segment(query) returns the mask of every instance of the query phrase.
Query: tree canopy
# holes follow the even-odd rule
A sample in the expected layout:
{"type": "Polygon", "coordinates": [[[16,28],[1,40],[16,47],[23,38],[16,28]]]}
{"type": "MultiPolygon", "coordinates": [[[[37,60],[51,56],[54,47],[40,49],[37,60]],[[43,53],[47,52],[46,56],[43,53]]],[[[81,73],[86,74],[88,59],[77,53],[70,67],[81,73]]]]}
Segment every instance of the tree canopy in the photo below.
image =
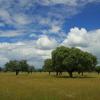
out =
{"type": "Polygon", "coordinates": [[[5,69],[6,71],[10,71],[14,72],[12,71],[16,72],[16,76],[19,72],[19,71],[24,72],[28,72],[28,73],[33,71],[34,70],[34,66],[29,66],[29,65],[26,60],[22,60],[18,61],[16,60],[12,60],[8,62],[5,64],[5,69]]]}
{"type": "Polygon", "coordinates": [[[85,52],[77,48],[70,48],[62,46],[61,47],[57,47],[52,53],[52,59],[53,67],[54,67],[53,69],[57,72],[67,71],[69,73],[70,77],[73,77],[72,73],[75,71],[79,72],[90,71],[94,69],[97,63],[97,58],[93,55],[91,53],[85,52]]]}
{"type": "Polygon", "coordinates": [[[47,59],[44,61],[43,70],[49,72],[49,75],[51,71],[53,71],[52,63],[52,59],[47,59]]]}

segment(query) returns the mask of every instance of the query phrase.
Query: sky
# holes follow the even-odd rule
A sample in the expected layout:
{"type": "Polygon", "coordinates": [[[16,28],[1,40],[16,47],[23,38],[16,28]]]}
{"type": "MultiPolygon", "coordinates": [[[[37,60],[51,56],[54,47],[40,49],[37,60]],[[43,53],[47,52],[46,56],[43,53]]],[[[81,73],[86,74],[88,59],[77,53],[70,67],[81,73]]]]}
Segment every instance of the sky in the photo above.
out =
{"type": "Polygon", "coordinates": [[[5,63],[9,61],[10,60],[19,60],[26,59],[30,65],[35,65],[36,68],[41,68],[43,65],[44,60],[48,58],[51,58],[51,52],[57,47],[62,45],[68,47],[76,47],[81,49],[82,50],[89,52],[98,57],[98,63],[100,63],[100,0],[0,0],[0,66],[3,67],[5,63]]]}

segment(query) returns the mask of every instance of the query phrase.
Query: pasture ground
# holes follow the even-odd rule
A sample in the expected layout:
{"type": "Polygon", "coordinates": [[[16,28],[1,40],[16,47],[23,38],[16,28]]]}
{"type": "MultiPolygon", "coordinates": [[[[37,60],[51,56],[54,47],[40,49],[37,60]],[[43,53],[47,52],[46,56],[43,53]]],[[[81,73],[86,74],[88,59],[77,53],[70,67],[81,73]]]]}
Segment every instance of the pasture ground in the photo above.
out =
{"type": "MultiPolygon", "coordinates": [[[[70,78],[64,77],[64,76],[68,76],[65,72],[62,77],[55,77],[53,72],[52,75],[49,76],[48,73],[38,73],[36,72],[28,75],[27,73],[21,73],[17,76],[16,77],[15,73],[9,73],[0,73],[0,100],[100,100],[100,75],[99,77],[97,73],[85,73],[85,77],[70,78]]],[[[74,76],[77,75],[76,72],[74,76]]]]}

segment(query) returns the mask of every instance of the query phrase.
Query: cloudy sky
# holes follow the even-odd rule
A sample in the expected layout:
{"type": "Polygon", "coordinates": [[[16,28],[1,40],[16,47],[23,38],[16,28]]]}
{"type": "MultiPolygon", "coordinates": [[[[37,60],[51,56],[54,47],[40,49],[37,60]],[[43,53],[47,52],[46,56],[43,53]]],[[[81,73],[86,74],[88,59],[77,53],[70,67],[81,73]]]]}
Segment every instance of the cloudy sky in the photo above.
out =
{"type": "Polygon", "coordinates": [[[98,61],[100,61],[100,0],[0,0],[0,66],[4,66],[4,64],[10,60],[14,60],[14,59],[18,60],[23,59],[27,59],[29,64],[34,65],[38,68],[39,68],[43,65],[43,61],[46,59],[51,57],[51,51],[57,47],[58,46],[62,45],[70,47],[77,47],[81,49],[92,53],[98,57],[98,61]]]}

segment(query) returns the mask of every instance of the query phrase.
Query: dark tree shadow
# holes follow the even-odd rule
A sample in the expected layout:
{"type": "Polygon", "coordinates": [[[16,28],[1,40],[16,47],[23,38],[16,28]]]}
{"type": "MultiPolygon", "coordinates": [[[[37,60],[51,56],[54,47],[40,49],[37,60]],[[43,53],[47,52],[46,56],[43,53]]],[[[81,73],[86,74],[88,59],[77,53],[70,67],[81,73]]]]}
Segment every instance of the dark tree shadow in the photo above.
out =
{"type": "Polygon", "coordinates": [[[58,78],[64,78],[68,79],[66,78],[75,79],[77,78],[80,79],[92,78],[96,78],[98,77],[88,76],[87,75],[81,76],[73,76],[72,78],[68,76],[59,76],[53,75],[53,77],[58,78]]]}

